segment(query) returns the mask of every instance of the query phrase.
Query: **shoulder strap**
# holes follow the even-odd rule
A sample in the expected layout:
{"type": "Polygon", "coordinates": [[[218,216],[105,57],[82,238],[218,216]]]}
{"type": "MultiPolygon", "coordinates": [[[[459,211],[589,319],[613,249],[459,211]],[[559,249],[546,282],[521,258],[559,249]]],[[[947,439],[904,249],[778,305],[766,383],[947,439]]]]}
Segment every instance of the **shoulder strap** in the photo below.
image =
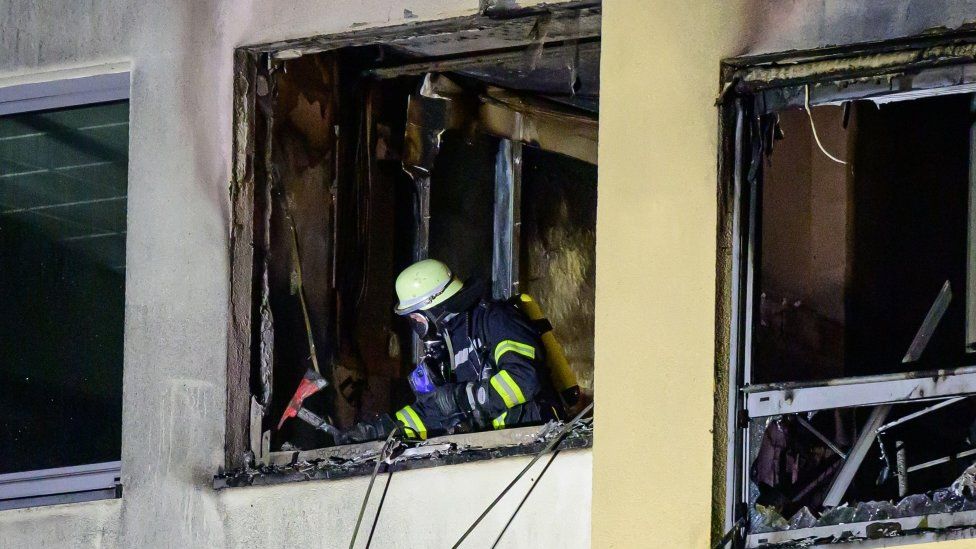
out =
{"type": "Polygon", "coordinates": [[[517,294],[506,300],[505,303],[513,306],[523,313],[531,328],[536,331],[539,336],[544,334],[553,330],[553,326],[548,318],[544,317],[536,319],[532,319],[529,313],[523,309],[520,297],[521,294],[517,294]]]}

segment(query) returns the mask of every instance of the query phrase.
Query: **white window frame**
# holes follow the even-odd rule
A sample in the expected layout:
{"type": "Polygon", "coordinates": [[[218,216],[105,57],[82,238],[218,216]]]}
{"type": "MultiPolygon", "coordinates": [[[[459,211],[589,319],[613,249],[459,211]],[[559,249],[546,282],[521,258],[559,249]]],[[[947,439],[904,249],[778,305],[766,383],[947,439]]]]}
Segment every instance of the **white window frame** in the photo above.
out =
{"type": "MultiPolygon", "coordinates": [[[[0,116],[94,104],[130,99],[130,72],[128,63],[111,64],[0,79],[0,116]]],[[[11,473],[0,475],[0,510],[116,498],[121,497],[121,460],[98,463],[11,473]]]]}

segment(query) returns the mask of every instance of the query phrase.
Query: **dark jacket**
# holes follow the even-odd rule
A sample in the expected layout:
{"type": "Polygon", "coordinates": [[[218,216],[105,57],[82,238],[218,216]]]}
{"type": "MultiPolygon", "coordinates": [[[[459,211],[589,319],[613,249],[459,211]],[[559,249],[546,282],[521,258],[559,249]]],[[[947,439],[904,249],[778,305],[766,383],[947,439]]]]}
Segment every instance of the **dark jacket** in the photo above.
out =
{"type": "Polygon", "coordinates": [[[420,438],[442,434],[465,422],[473,429],[500,428],[541,423],[556,418],[554,393],[545,364],[544,348],[537,332],[522,312],[512,304],[482,299],[472,309],[455,315],[445,322],[444,330],[449,349],[453,353],[447,385],[441,390],[450,390],[456,397],[456,404],[446,413],[444,403],[435,403],[430,395],[425,395],[396,413],[396,419],[408,434],[420,438]]]}

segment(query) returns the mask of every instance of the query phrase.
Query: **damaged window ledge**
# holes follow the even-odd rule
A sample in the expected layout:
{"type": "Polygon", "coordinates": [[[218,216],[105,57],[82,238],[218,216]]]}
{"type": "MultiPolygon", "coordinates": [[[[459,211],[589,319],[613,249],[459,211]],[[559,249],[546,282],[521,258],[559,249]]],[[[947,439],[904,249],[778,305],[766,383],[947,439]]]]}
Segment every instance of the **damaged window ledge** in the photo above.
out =
{"type": "Polygon", "coordinates": [[[878,545],[883,547],[930,541],[957,539],[970,539],[976,537],[976,511],[957,511],[951,512],[834,525],[818,526],[802,529],[750,534],[746,537],[746,547],[803,547],[842,543],[860,543],[859,547],[872,547],[871,540],[881,540],[878,545]]]}
{"type": "MultiPolygon", "coordinates": [[[[270,452],[267,464],[216,475],[212,486],[218,490],[231,487],[270,485],[311,480],[338,479],[370,475],[384,442],[375,441],[365,443],[302,451],[270,452]]],[[[546,425],[435,437],[418,444],[410,445],[391,461],[392,472],[446,465],[460,464],[500,458],[530,455],[540,452],[563,424],[554,422],[546,425]]],[[[592,445],[592,424],[575,427],[553,450],[589,449],[592,445]]]]}

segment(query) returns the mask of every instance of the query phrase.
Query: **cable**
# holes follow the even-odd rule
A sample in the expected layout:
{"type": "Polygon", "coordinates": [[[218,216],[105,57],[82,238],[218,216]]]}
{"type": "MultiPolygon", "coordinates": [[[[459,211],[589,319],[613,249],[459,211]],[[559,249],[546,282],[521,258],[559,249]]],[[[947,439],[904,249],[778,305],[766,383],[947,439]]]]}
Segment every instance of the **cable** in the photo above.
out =
{"type": "Polygon", "coordinates": [[[392,478],[393,471],[392,464],[387,466],[388,473],[387,480],[380,501],[378,505],[370,531],[366,546],[366,549],[369,549],[378,521],[383,506],[392,478]]]}
{"type": "Polygon", "coordinates": [[[304,284],[301,263],[301,257],[296,226],[294,219],[291,214],[287,199],[277,187],[274,187],[276,195],[280,201],[286,218],[288,222],[292,239],[292,248],[295,258],[295,271],[297,286],[297,291],[299,298],[305,326],[309,350],[312,366],[317,374],[321,374],[317,356],[317,352],[305,295],[304,284]]]}
{"type": "Polygon", "coordinates": [[[552,463],[560,451],[557,450],[552,453],[552,455],[544,467],[532,483],[528,491],[523,497],[521,501],[508,520],[496,539],[491,548],[495,549],[510,525],[540,480],[552,463]]]}
{"type": "Polygon", "coordinates": [[[457,549],[460,545],[494,507],[541,457],[552,450],[555,446],[559,444],[562,440],[579,421],[585,414],[592,410],[594,403],[592,402],[569,422],[564,425],[557,434],[520,472],[503,490],[488,506],[467,530],[462,535],[452,547],[457,549]]]}
{"type": "Polygon", "coordinates": [[[370,494],[372,489],[381,464],[382,464],[395,436],[400,430],[394,428],[388,436],[377,458],[376,464],[371,475],[367,490],[362,503],[357,519],[354,531],[349,545],[349,549],[353,549],[355,544],[362,521],[369,499],[370,494]]]}
{"type": "Polygon", "coordinates": [[[809,102],[810,88],[808,83],[804,88],[805,92],[804,107],[809,119],[812,133],[819,148],[826,156],[835,162],[845,165],[848,163],[832,155],[827,151],[821,142],[816,129],[812,115],[809,102]]]}

